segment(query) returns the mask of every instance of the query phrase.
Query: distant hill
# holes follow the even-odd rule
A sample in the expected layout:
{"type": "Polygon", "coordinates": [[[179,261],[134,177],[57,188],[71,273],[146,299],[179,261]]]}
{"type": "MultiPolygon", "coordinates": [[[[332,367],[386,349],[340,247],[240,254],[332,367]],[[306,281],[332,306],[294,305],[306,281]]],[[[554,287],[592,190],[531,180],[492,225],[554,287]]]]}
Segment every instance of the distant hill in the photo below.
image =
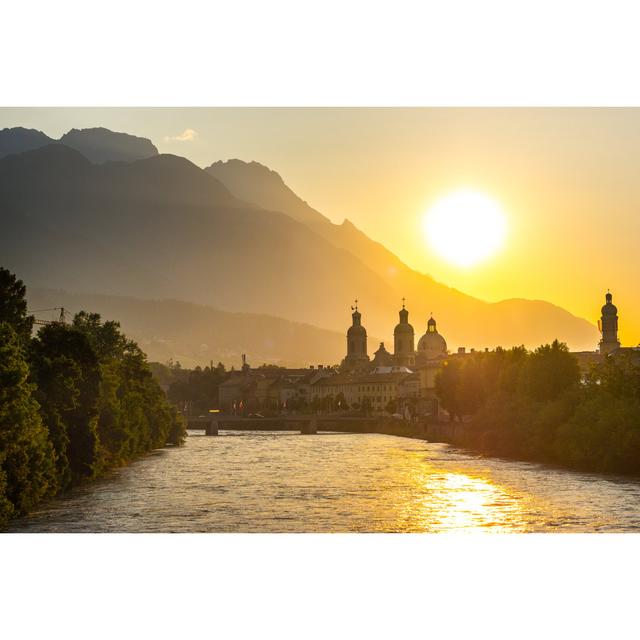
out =
{"type": "Polygon", "coordinates": [[[62,136],[59,140],[55,140],[37,130],[18,127],[14,128],[6,128],[0,131],[0,159],[10,154],[34,150],[56,142],[63,144],[80,152],[90,161],[96,163],[101,163],[113,161],[122,161],[129,162],[158,155],[158,150],[148,139],[124,133],[114,132],[104,128],[73,129],[62,136]]]}
{"type": "MultiPolygon", "coordinates": [[[[29,286],[150,299],[174,299],[212,307],[224,311],[268,315],[343,333],[351,322],[349,306],[357,296],[367,331],[390,342],[402,296],[406,296],[417,338],[425,329],[429,311],[433,312],[450,348],[524,344],[532,347],[557,337],[576,349],[594,348],[598,338],[596,327],[554,305],[539,301],[513,300],[492,305],[445,286],[410,269],[382,245],[371,240],[348,221],[336,226],[296,196],[276,173],[256,163],[224,163],[206,172],[182,157],[161,154],[137,161],[94,164],[66,145],[54,144],[0,159],[0,263],[18,274],[29,286]]],[[[255,335],[270,337],[256,320],[255,335]]],[[[371,353],[377,346],[373,338],[368,345],[371,353]]]]}
{"type": "MultiPolygon", "coordinates": [[[[28,292],[28,307],[34,310],[62,306],[73,313],[83,310],[100,313],[103,319],[118,320],[127,336],[137,341],[150,360],[164,363],[172,359],[187,367],[202,366],[221,361],[228,367],[241,367],[241,354],[246,353],[252,366],[258,366],[264,363],[295,367],[315,366],[339,363],[344,355],[345,338],[342,334],[265,315],[225,312],[211,307],[172,300],[147,300],[118,296],[72,294],[58,290],[30,288],[28,292]]],[[[51,311],[40,311],[36,316],[45,319],[55,319],[58,313],[51,311]]]]}

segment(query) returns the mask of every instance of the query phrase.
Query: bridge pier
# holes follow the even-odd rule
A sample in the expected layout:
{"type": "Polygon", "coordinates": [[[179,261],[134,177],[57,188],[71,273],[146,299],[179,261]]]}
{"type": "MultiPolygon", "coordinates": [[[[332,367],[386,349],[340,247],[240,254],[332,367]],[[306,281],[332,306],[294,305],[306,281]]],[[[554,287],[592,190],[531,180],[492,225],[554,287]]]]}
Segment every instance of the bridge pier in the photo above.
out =
{"type": "Polygon", "coordinates": [[[301,430],[301,434],[306,435],[313,435],[317,434],[317,420],[315,417],[304,423],[303,422],[301,430]]]}
{"type": "Polygon", "coordinates": [[[205,431],[205,435],[210,436],[218,436],[219,434],[219,430],[218,423],[217,421],[212,419],[206,426],[205,431]]]}

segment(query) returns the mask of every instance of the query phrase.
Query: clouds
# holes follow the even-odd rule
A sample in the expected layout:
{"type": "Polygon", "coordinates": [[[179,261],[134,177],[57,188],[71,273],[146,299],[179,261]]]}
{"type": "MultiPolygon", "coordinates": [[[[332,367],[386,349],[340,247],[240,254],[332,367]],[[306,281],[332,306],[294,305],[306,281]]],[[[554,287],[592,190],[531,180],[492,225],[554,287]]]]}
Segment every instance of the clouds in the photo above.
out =
{"type": "Polygon", "coordinates": [[[194,129],[188,128],[181,133],[177,135],[173,136],[165,136],[164,139],[165,142],[190,142],[196,139],[198,133],[194,129]]]}

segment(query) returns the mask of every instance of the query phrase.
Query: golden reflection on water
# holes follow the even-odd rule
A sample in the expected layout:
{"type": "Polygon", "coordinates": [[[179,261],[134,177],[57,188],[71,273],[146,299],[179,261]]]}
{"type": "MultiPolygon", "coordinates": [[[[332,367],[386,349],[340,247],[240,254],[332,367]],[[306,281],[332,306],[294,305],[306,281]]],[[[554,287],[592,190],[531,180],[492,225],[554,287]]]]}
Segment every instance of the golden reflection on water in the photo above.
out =
{"type": "Polygon", "coordinates": [[[439,481],[435,487],[431,487],[430,496],[423,500],[426,529],[447,531],[482,529],[489,527],[494,531],[504,530],[504,521],[507,516],[510,521],[508,529],[512,529],[516,523],[513,520],[514,510],[511,506],[512,497],[503,489],[484,479],[476,478],[459,473],[448,473],[436,477],[439,481]],[[434,504],[438,505],[437,510],[432,509],[434,504]]]}
{"type": "Polygon", "coordinates": [[[183,448],[162,450],[114,472],[110,477],[77,488],[39,508],[36,512],[11,524],[10,531],[139,532],[451,532],[640,531],[640,482],[628,479],[615,480],[528,464],[475,456],[441,445],[382,435],[333,434],[306,436],[284,433],[222,434],[217,438],[191,437],[183,448]]]}
{"type": "Polygon", "coordinates": [[[539,507],[534,497],[522,494],[510,486],[494,481],[489,473],[473,475],[466,470],[451,470],[425,460],[420,464],[402,465],[392,464],[392,468],[400,471],[399,483],[407,485],[405,492],[406,501],[398,505],[396,530],[436,532],[509,532],[527,531],[528,516],[539,507]]]}

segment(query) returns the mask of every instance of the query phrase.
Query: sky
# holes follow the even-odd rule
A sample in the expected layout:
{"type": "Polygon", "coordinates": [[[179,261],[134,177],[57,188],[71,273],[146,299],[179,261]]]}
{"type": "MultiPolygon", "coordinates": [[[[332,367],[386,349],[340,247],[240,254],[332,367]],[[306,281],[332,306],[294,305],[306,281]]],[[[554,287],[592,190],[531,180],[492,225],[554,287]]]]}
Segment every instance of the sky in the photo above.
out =
{"type": "Polygon", "coordinates": [[[448,285],[490,302],[513,297],[548,300],[596,323],[607,288],[611,290],[620,315],[620,334],[624,345],[640,343],[640,298],[637,294],[640,259],[637,242],[640,235],[640,109],[606,108],[502,108],[197,108],[14,108],[0,110],[0,128],[16,126],[36,128],[55,138],[72,128],[99,126],[150,138],[162,152],[185,156],[202,168],[219,159],[256,160],[279,172],[287,184],[309,204],[338,224],[347,218],[373,238],[383,243],[408,265],[448,285]],[[507,220],[503,247],[480,263],[462,268],[441,257],[425,240],[423,217],[437,201],[461,189],[476,191],[498,202],[507,220]]]}

